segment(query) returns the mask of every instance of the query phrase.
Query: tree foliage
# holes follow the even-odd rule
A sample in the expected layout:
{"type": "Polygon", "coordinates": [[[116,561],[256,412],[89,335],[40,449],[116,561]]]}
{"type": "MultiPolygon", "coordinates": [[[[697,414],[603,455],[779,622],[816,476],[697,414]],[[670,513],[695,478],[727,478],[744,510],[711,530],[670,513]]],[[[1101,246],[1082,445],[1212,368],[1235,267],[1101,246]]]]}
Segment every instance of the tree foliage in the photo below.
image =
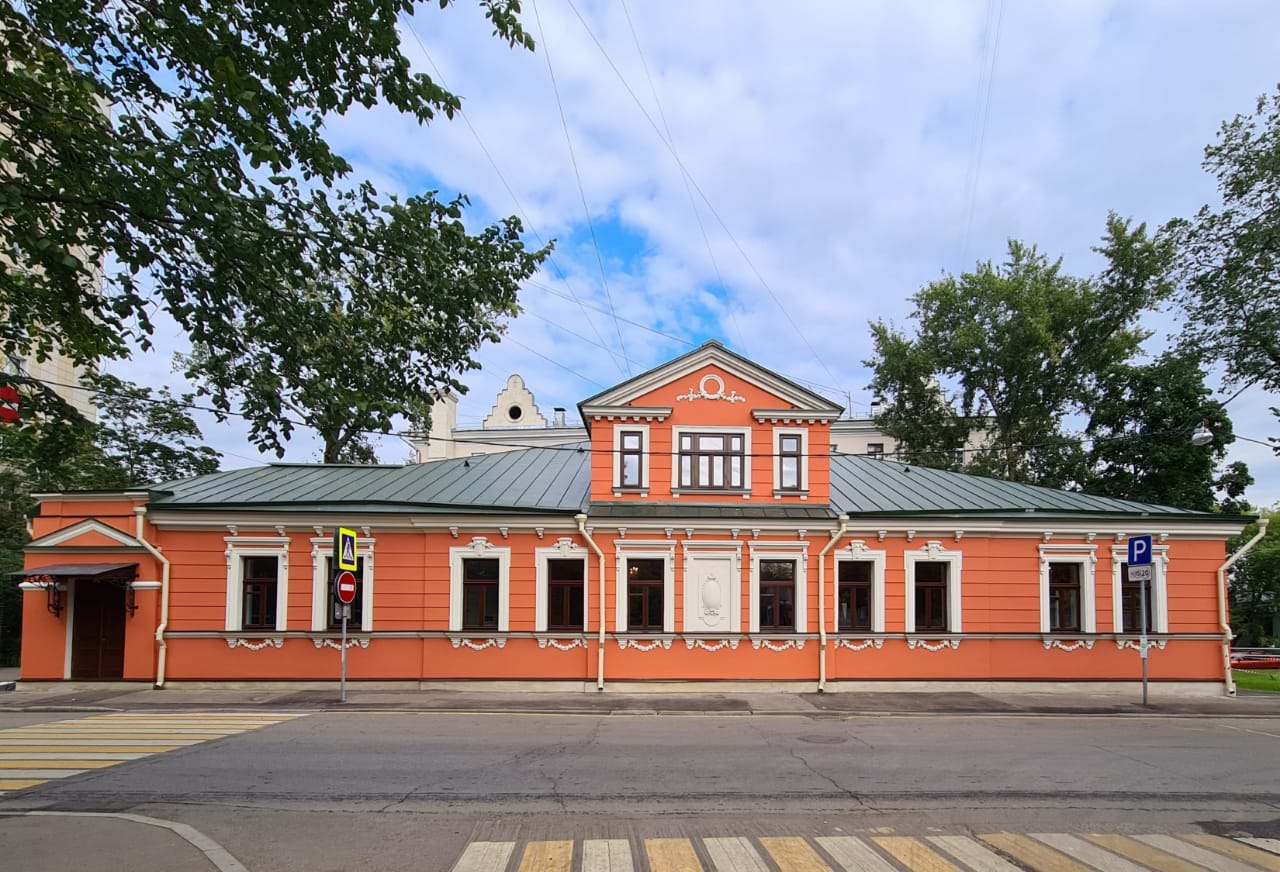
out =
{"type": "Polygon", "coordinates": [[[1249,510],[1242,498],[1245,488],[1254,481],[1243,463],[1237,462],[1222,467],[1228,448],[1235,440],[1231,422],[1224,405],[1212,400],[1199,359],[1193,353],[1171,350],[1148,364],[1119,363],[1102,375],[1099,394],[1092,404],[1086,434],[1093,439],[1088,453],[1085,492],[1161,505],[1206,511],[1216,509],[1237,514],[1249,510]],[[1203,446],[1194,445],[1189,438],[1194,427],[1203,423],[1213,432],[1213,442],[1203,446]]]}
{"type": "Polygon", "coordinates": [[[426,429],[434,397],[444,390],[466,392],[458,374],[476,367],[471,355],[486,341],[498,341],[505,317],[516,314],[518,285],[533,273],[549,249],[527,253],[521,244],[515,218],[470,235],[462,223],[464,200],[442,203],[429,193],[387,209],[388,220],[362,246],[348,247],[340,263],[331,262],[304,281],[279,288],[274,305],[290,313],[286,320],[255,312],[239,328],[247,339],[237,350],[202,342],[184,363],[187,375],[225,411],[235,400],[250,425],[250,438],[261,450],[281,453],[295,421],[316,430],[324,442],[324,463],[369,454],[353,450],[367,432],[390,432],[394,417],[402,414],[413,428],[426,429]]]}
{"type": "Polygon", "coordinates": [[[866,363],[875,370],[871,389],[886,400],[879,422],[908,458],[934,466],[957,466],[956,452],[979,420],[986,429],[990,449],[966,455],[968,471],[1056,487],[1078,481],[1083,455],[1075,440],[1062,431],[1063,416],[1086,409],[1100,396],[1100,374],[1129,359],[1148,334],[1137,326],[1139,316],[1168,294],[1169,245],[1147,235],[1146,228],[1111,215],[1099,251],[1108,261],[1102,274],[1089,280],[1070,276],[1036,248],[1011,240],[1004,263],[980,262],[974,271],[931,282],[913,296],[914,337],[880,321],[872,325],[877,357],[866,363]]]}
{"type": "MultiPolygon", "coordinates": [[[[1252,116],[1239,115],[1222,126],[1217,141],[1206,148],[1203,167],[1217,179],[1222,204],[1216,209],[1206,204],[1192,220],[1173,222],[1169,228],[1179,240],[1180,270],[1185,283],[1182,299],[1187,315],[1186,336],[1210,358],[1223,362],[1228,381],[1239,384],[1257,382],[1273,393],[1280,393],[1280,86],[1274,94],[1260,97],[1252,116]]],[[[1280,452],[1280,440],[1273,438],[1276,452],[1280,452]]],[[[1280,409],[1271,409],[1279,417],[1280,409]]]]}
{"type": "MultiPolygon", "coordinates": [[[[1229,593],[1232,628],[1236,635],[1235,645],[1242,647],[1272,647],[1280,645],[1280,635],[1276,632],[1280,621],[1280,525],[1275,524],[1280,518],[1280,511],[1274,508],[1261,514],[1271,519],[1266,536],[1232,568],[1229,581],[1229,593]]],[[[1237,548],[1257,534],[1257,526],[1250,526],[1231,545],[1237,548]]]]}
{"type": "MultiPolygon", "coordinates": [[[[169,313],[192,340],[223,359],[244,356],[259,328],[270,338],[285,333],[295,318],[296,289],[342,274],[353,259],[377,263],[381,276],[360,276],[375,283],[402,279],[414,270],[436,270],[438,280],[460,265],[420,262],[415,246],[437,210],[434,204],[382,199],[370,185],[346,182],[351,165],[322,138],[325,119],[358,106],[389,105],[422,121],[458,110],[458,98],[413,69],[401,49],[398,21],[416,10],[412,0],[339,0],[300,7],[283,1],[194,3],[189,0],[127,0],[106,4],[75,0],[30,0],[0,5],[0,220],[0,260],[9,265],[0,275],[0,353],[46,355],[56,347],[79,363],[92,363],[148,346],[157,307],[169,313]]],[[[478,0],[498,36],[513,46],[533,47],[517,19],[519,0],[478,0]]],[[[512,249],[513,221],[493,232],[512,249]]]]}

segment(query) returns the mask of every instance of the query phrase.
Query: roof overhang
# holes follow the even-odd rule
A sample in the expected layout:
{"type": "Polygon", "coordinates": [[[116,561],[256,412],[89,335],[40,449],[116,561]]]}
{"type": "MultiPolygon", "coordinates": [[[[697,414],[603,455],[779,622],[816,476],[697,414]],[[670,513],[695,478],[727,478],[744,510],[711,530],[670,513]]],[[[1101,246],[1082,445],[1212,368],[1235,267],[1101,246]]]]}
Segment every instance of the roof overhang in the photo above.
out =
{"type": "Polygon", "coordinates": [[[113,563],[111,564],[60,564],[51,566],[20,570],[9,574],[13,577],[35,578],[40,577],[67,578],[81,577],[90,578],[101,578],[107,576],[119,576],[136,574],[137,563],[113,563]]]}

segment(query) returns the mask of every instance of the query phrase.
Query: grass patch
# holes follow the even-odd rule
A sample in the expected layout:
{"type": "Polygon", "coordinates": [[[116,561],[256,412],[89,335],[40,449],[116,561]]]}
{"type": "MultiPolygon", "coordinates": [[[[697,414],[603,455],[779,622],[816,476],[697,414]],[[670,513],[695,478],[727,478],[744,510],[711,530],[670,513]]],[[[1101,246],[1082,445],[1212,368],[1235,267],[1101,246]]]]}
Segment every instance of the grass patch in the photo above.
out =
{"type": "Polygon", "coordinates": [[[1239,689],[1253,691],[1280,693],[1280,670],[1250,671],[1235,669],[1233,673],[1233,678],[1239,689]]]}

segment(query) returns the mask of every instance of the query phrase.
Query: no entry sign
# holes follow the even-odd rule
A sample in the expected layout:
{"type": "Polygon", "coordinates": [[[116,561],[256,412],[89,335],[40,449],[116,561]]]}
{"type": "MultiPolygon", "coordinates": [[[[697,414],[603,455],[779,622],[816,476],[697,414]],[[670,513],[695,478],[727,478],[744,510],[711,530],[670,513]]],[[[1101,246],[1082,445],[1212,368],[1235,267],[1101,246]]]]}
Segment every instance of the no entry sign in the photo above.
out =
{"type": "Polygon", "coordinates": [[[344,604],[351,604],[354,600],[356,595],[357,587],[356,579],[353,573],[348,571],[343,571],[338,575],[336,584],[337,596],[340,602],[344,604]]]}

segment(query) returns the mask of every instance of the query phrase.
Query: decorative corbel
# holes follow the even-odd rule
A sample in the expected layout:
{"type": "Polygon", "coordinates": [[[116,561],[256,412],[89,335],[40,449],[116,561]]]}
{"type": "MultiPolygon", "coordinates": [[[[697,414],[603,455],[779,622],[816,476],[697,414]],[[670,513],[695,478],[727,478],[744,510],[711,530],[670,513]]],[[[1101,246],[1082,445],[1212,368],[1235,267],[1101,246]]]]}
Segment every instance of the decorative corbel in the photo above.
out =
{"type": "Polygon", "coordinates": [[[665,535],[668,540],[672,538],[673,534],[673,528],[669,527],[664,528],[665,535]]]}
{"type": "Polygon", "coordinates": [[[1042,535],[1042,540],[1046,545],[1050,542],[1054,535],[1052,531],[1045,531],[1042,535]]]}
{"type": "Polygon", "coordinates": [[[365,538],[370,538],[372,537],[370,525],[360,527],[361,532],[365,538]]]}
{"type": "Polygon", "coordinates": [[[740,530],[739,528],[731,528],[731,534],[732,538],[736,540],[738,538],[740,530]]]}
{"type": "Polygon", "coordinates": [[[917,532],[913,529],[906,530],[906,539],[908,543],[912,542],[917,532]]]}
{"type": "Polygon", "coordinates": [[[227,525],[227,529],[232,537],[238,536],[238,526],[233,524],[227,525]]]}
{"type": "Polygon", "coordinates": [[[1169,532],[1163,532],[1158,535],[1158,544],[1165,544],[1169,536],[1169,532]]]}
{"type": "Polygon", "coordinates": [[[877,530],[877,539],[879,542],[883,542],[887,536],[887,530],[877,530]]]}
{"type": "Polygon", "coordinates": [[[498,527],[498,529],[503,539],[505,540],[509,538],[509,528],[505,526],[498,527]]]}
{"type": "Polygon", "coordinates": [[[625,539],[626,535],[626,527],[618,527],[618,533],[620,538],[625,539]]]}
{"type": "Polygon", "coordinates": [[[807,533],[807,529],[803,528],[799,528],[797,531],[798,535],[798,539],[803,540],[806,538],[807,533]]]}
{"type": "Polygon", "coordinates": [[[317,537],[324,537],[324,527],[320,525],[314,525],[313,529],[317,537]]]}
{"type": "Polygon", "coordinates": [[[540,540],[544,538],[544,533],[545,531],[543,527],[536,527],[534,528],[537,538],[540,540]]]}
{"type": "Polygon", "coordinates": [[[963,530],[956,530],[954,534],[954,541],[958,543],[963,538],[964,532],[963,530]]]}
{"type": "Polygon", "coordinates": [[[1124,532],[1117,532],[1114,537],[1114,540],[1117,544],[1121,543],[1125,540],[1126,536],[1124,532]]]}
{"type": "Polygon", "coordinates": [[[448,528],[452,538],[457,539],[459,535],[459,528],[456,526],[451,526],[448,528]]]}
{"type": "Polygon", "coordinates": [[[274,528],[278,535],[282,537],[286,536],[286,529],[284,525],[276,525],[274,528]]]}
{"type": "Polygon", "coordinates": [[[692,539],[695,534],[695,528],[691,527],[685,529],[686,539],[692,539]]]}
{"type": "Polygon", "coordinates": [[[761,531],[757,528],[753,528],[751,532],[753,540],[758,540],[761,531]]]}
{"type": "Polygon", "coordinates": [[[1092,543],[1095,539],[1097,534],[1094,532],[1090,532],[1086,534],[1085,539],[1086,543],[1092,543]]]}

